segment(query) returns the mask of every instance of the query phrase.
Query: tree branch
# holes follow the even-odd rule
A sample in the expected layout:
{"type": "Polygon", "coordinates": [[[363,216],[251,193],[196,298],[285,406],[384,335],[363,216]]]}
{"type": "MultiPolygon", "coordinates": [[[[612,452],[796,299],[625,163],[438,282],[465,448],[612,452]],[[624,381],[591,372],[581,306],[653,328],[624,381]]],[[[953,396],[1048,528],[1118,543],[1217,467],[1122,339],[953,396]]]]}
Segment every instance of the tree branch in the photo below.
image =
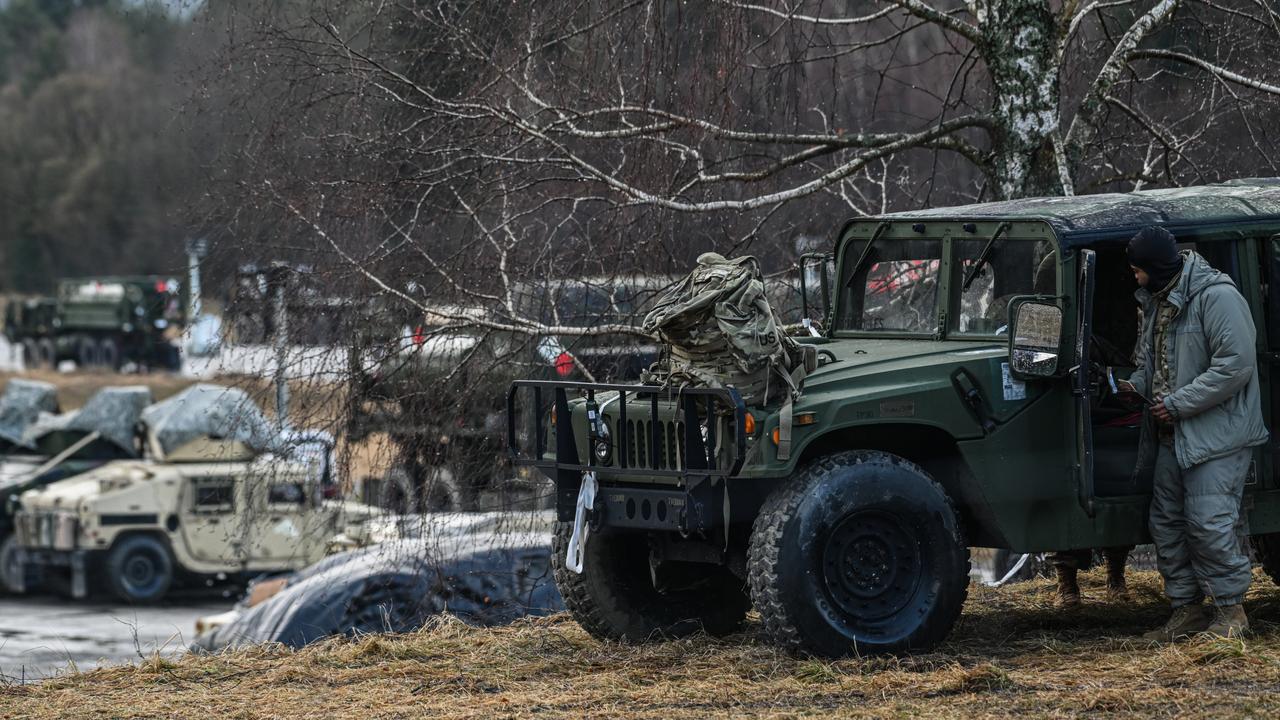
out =
{"type": "Polygon", "coordinates": [[[1176,61],[1199,68],[1223,80],[1255,90],[1280,96],[1280,85],[1276,85],[1242,75],[1194,56],[1174,51],[1154,49],[1140,49],[1129,53],[1129,59],[1159,59],[1176,61]]]}

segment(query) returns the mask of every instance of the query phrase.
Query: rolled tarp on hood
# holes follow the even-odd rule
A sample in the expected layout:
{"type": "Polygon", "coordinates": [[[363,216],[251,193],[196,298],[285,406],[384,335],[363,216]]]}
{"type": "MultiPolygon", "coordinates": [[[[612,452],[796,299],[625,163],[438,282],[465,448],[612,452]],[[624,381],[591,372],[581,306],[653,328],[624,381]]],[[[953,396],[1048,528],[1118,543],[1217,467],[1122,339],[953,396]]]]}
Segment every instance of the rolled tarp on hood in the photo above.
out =
{"type": "Polygon", "coordinates": [[[24,435],[28,428],[39,419],[41,413],[56,413],[58,409],[55,387],[50,383],[20,379],[12,379],[7,384],[4,391],[0,396],[0,450],[11,449],[15,447],[31,448],[24,439],[24,435]]]}
{"type": "Polygon", "coordinates": [[[194,385],[169,398],[146,407],[142,412],[142,421],[157,438],[166,456],[185,444],[202,437],[210,437],[238,441],[259,452],[279,451],[280,434],[274,429],[256,403],[242,389],[202,383],[194,385]]]}

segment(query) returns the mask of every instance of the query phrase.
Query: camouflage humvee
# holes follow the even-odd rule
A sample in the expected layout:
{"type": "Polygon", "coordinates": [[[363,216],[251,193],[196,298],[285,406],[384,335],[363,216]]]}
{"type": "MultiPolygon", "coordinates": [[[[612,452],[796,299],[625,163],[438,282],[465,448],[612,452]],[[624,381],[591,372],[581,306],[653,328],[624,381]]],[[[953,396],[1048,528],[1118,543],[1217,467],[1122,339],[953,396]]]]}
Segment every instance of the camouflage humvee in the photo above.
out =
{"type": "Polygon", "coordinates": [[[116,597],[129,602],[156,602],[176,584],[200,585],[210,581],[302,568],[324,557],[331,535],[376,513],[368,506],[327,498],[324,489],[331,481],[333,447],[298,441],[303,433],[282,432],[272,426],[242,390],[211,385],[196,385],[168,399],[148,406],[141,412],[143,458],[120,460],[22,494],[14,522],[23,561],[43,570],[46,576],[67,573],[72,596],[84,598],[96,578],[116,597]]]}
{"type": "MultiPolygon", "coordinates": [[[[835,236],[833,288],[821,337],[801,339],[816,346],[821,361],[794,406],[792,451],[786,460],[778,452],[779,407],[747,407],[733,388],[672,393],[654,387],[525,381],[514,384],[509,407],[532,406],[537,411],[509,418],[509,442],[518,461],[535,465],[557,482],[557,581],[574,618],[596,637],[638,641],[701,629],[720,635],[738,628],[753,604],[769,636],[784,647],[825,655],[927,649],[948,636],[967,594],[969,545],[1032,552],[1146,543],[1151,477],[1134,474],[1140,415],[1105,388],[1132,368],[1139,321],[1124,247],[1139,226],[1160,224],[1233,278],[1253,308],[1267,419],[1280,399],[1280,386],[1269,377],[1280,362],[1280,294],[1268,291],[1280,278],[1280,179],[1262,179],[1175,190],[1011,201],[855,219],[835,236]],[[580,503],[587,523],[580,575],[565,558],[580,503]],[[599,483],[593,503],[581,488],[599,483]]],[[[1274,442],[1256,450],[1245,498],[1254,545],[1273,578],[1280,569],[1280,474],[1274,442]]]]}

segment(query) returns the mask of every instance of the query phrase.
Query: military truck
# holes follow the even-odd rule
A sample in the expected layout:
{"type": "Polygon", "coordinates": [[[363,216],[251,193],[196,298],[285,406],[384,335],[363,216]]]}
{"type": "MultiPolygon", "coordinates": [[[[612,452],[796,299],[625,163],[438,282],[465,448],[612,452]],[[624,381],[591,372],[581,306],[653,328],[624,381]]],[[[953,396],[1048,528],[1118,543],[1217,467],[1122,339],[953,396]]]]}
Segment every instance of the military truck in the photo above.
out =
{"type": "Polygon", "coordinates": [[[330,447],[321,452],[272,427],[242,390],[211,385],[197,385],[145,409],[141,418],[145,456],[139,460],[116,462],[23,494],[14,521],[24,561],[48,573],[65,573],[73,597],[83,597],[98,583],[125,602],[148,603],[163,599],[174,585],[198,586],[227,579],[238,581],[255,574],[299,569],[323,557],[329,538],[345,526],[374,514],[368,506],[323,497],[332,472],[330,447]]]}
{"type": "Polygon", "coordinates": [[[365,324],[368,334],[351,347],[349,436],[358,440],[376,432],[386,432],[400,457],[374,494],[388,508],[435,510],[494,510],[512,503],[538,503],[527,496],[547,494],[542,478],[515,477],[503,450],[503,399],[508,383],[529,376],[564,379],[633,380],[657,357],[658,346],[647,338],[618,334],[587,336],[566,333],[534,336],[483,328],[477,321],[484,317],[512,326],[529,319],[560,328],[582,328],[615,323],[638,325],[650,300],[676,278],[657,275],[622,274],[616,277],[590,277],[517,285],[512,293],[515,315],[504,309],[439,305],[426,312],[394,313],[378,307],[378,321],[365,324]]]}
{"type": "MultiPolygon", "coordinates": [[[[28,490],[45,486],[116,460],[137,458],[142,452],[135,433],[135,426],[143,409],[152,403],[151,391],[143,386],[103,388],[88,399],[81,409],[61,414],[43,412],[25,428],[10,452],[0,459],[0,586],[11,593],[20,593],[40,583],[40,574],[25,566],[13,527],[18,497],[28,490]]],[[[16,384],[26,382],[13,379],[0,400],[1,408],[13,393],[16,384]]]]}
{"type": "MultiPolygon", "coordinates": [[[[791,410],[791,452],[780,449],[781,407],[746,406],[732,386],[671,392],[660,387],[536,381],[514,383],[510,397],[536,395],[531,412],[509,416],[508,433],[516,462],[533,464],[557,483],[556,579],[572,615],[593,636],[637,642],[702,629],[717,635],[734,631],[754,604],[772,641],[788,649],[828,656],[926,649],[945,639],[959,615],[967,594],[970,546],[1037,552],[1146,543],[1152,477],[1134,473],[1141,415],[1108,390],[1112,379],[1132,370],[1139,321],[1124,247],[1139,227],[1159,224],[1233,278],[1253,309],[1267,424],[1280,404],[1280,385],[1272,377],[1280,358],[1280,179],[1258,179],[1192,188],[1009,201],[860,218],[845,224],[834,237],[835,276],[821,337],[799,340],[815,347],[820,359],[791,410]],[[566,558],[569,546],[582,547],[581,557],[566,558]]],[[[1254,548],[1273,579],[1280,573],[1280,443],[1256,448],[1244,499],[1254,548]]]]}
{"type": "Polygon", "coordinates": [[[177,279],[160,276],[105,276],[88,278],[59,280],[54,298],[25,298],[11,301],[6,308],[5,334],[9,341],[22,347],[27,367],[54,367],[63,360],[73,360],[79,367],[120,369],[126,362],[147,368],[175,369],[179,366],[178,335],[185,320],[186,301],[177,279]]]}

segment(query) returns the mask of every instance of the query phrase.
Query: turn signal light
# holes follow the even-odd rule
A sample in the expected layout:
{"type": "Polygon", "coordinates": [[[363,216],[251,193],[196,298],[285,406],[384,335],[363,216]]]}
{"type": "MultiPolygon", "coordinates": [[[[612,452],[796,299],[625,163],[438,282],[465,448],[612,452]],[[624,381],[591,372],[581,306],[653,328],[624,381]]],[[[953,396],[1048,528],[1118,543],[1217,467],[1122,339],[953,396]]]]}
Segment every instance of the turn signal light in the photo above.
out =
{"type": "Polygon", "coordinates": [[[756,430],[756,422],[754,416],[749,412],[745,413],[744,427],[745,433],[749,436],[753,436],[756,430]]]}
{"type": "Polygon", "coordinates": [[[793,417],[793,424],[796,425],[803,426],[816,424],[817,420],[815,413],[809,412],[811,413],[802,413],[793,417]]]}
{"type": "Polygon", "coordinates": [[[777,446],[780,442],[780,427],[775,427],[772,432],[771,435],[772,442],[777,446]]]}

